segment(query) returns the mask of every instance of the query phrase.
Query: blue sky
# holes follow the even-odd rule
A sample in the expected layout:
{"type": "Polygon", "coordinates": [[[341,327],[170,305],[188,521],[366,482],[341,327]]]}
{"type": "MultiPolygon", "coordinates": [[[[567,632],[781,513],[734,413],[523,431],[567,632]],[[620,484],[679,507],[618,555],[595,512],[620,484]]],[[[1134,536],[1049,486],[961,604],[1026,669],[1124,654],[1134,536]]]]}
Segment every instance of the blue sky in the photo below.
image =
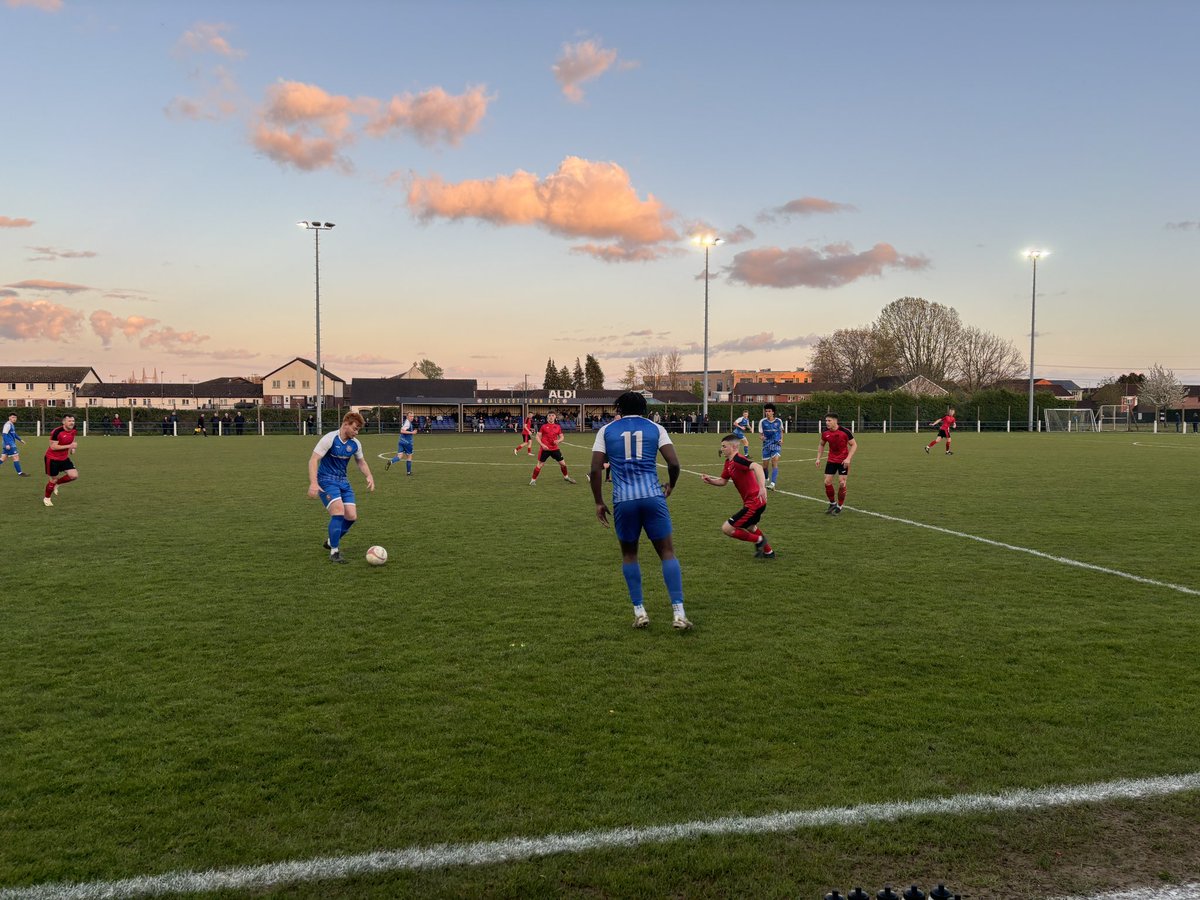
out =
{"type": "Polygon", "coordinates": [[[703,335],[703,257],[686,239],[702,227],[731,238],[710,257],[710,367],[803,367],[815,336],[868,323],[893,299],[914,295],[955,307],[967,323],[998,333],[1028,355],[1031,275],[1022,248],[1049,247],[1039,270],[1037,373],[1086,383],[1161,361],[1188,382],[1200,381],[1200,306],[1194,302],[1200,245],[1194,47],[1200,4],[1179,2],[502,3],[116,2],[0,0],[0,31],[7,45],[0,203],[0,353],[7,364],[92,364],[105,380],[156,368],[173,380],[266,372],[314,349],[313,238],[294,223],[309,218],[338,223],[322,240],[322,356],[341,377],[392,375],[429,356],[453,374],[503,388],[593,352],[613,383],[634,357],[674,347],[697,369],[703,335]]]}

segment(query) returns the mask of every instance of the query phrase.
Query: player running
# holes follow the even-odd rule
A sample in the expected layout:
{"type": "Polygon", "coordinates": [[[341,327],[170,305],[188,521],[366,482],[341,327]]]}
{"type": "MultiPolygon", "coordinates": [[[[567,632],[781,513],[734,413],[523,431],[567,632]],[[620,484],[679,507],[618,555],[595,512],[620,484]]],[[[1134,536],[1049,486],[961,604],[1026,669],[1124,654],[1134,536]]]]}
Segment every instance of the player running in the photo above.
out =
{"type": "Polygon", "coordinates": [[[541,450],[530,481],[530,486],[535,486],[544,462],[548,459],[553,458],[558,462],[565,481],[570,484],[576,484],[575,480],[570,477],[559,446],[563,433],[562,428],[557,423],[557,414],[552,412],[547,415],[547,422],[538,430],[537,439],[541,450]]]}
{"type": "Polygon", "coordinates": [[[2,429],[2,445],[0,445],[0,466],[8,457],[12,459],[16,475],[20,477],[29,477],[29,473],[23,472],[20,462],[20,456],[16,443],[25,443],[19,436],[16,430],[17,414],[13,413],[9,415],[2,429]]]}
{"type": "Polygon", "coordinates": [[[72,458],[77,447],[75,423],[75,416],[67,415],[62,418],[62,424],[51,431],[49,446],[45,454],[45,470],[49,479],[45,487],[43,503],[48,507],[54,507],[50,496],[58,494],[58,488],[63,484],[76,480],[79,476],[72,458]]]}
{"type": "Polygon", "coordinates": [[[533,417],[530,415],[524,418],[522,425],[522,443],[513,449],[514,455],[518,455],[522,448],[526,449],[528,455],[532,456],[533,417]]]}
{"type": "Polygon", "coordinates": [[[830,413],[825,416],[825,429],[821,435],[815,465],[820,466],[822,453],[828,445],[828,461],[826,465],[824,482],[826,495],[830,501],[826,514],[840,515],[845,501],[850,461],[857,450],[857,445],[851,431],[839,425],[837,413],[830,413]],[[835,497],[833,482],[835,474],[839,479],[839,486],[835,497]]]}
{"type": "Polygon", "coordinates": [[[766,487],[770,490],[775,490],[777,481],[783,440],[783,425],[782,420],[776,418],[776,409],[774,404],[769,403],[764,406],[764,418],[760,420],[758,427],[759,432],[762,438],[762,466],[765,476],[770,462],[770,474],[766,487]]]}
{"type": "Polygon", "coordinates": [[[701,475],[702,481],[713,486],[722,487],[730,481],[734,483],[743,501],[742,508],[721,525],[723,533],[738,540],[755,543],[755,558],[775,559],[775,552],[767,541],[758,524],[766,510],[767,496],[765,476],[761,465],[750,460],[742,451],[742,439],[734,433],[723,438],[720,446],[721,454],[726,461],[721,476],[701,475]]]}
{"type": "Polygon", "coordinates": [[[733,424],[733,433],[741,440],[743,447],[741,452],[748,456],[750,447],[748,439],[745,436],[745,432],[752,430],[752,424],[750,419],[748,410],[743,410],[740,417],[733,424]]]}
{"type": "Polygon", "coordinates": [[[409,412],[401,425],[397,454],[385,463],[385,472],[391,469],[392,464],[404,459],[406,466],[406,476],[412,476],[412,463],[414,448],[414,436],[416,432],[416,428],[413,415],[409,412]]]}
{"type": "Polygon", "coordinates": [[[324,547],[330,551],[330,561],[334,563],[347,563],[340,553],[340,540],[357,521],[355,494],[347,478],[347,466],[352,457],[365,477],[368,490],[373,492],[375,488],[374,480],[364,456],[362,444],[357,435],[366,422],[358,412],[347,412],[343,418],[340,428],[323,436],[316,445],[308,463],[309,484],[308,493],[309,498],[319,497],[330,515],[328,534],[324,547]]]}
{"type": "Polygon", "coordinates": [[[598,520],[607,528],[609,511],[602,498],[601,472],[606,461],[610,464],[613,487],[613,524],[622,554],[622,571],[633,607],[635,629],[650,625],[643,601],[642,575],[638,558],[638,545],[643,529],[660,558],[662,575],[672,604],[674,629],[689,630],[693,626],[685,615],[681,568],[673,547],[671,519],[666,503],[676,484],[681,470],[675,449],[668,434],[662,426],[645,418],[647,407],[645,396],[636,392],[627,392],[616,398],[615,407],[621,417],[599,428],[593,447],[589,477],[598,520]],[[667,465],[668,484],[659,483],[656,459],[661,454],[667,465]]]}
{"type": "Polygon", "coordinates": [[[928,424],[938,428],[938,435],[924,448],[927,454],[940,440],[945,439],[945,455],[952,455],[950,430],[956,428],[955,407],[949,407],[946,415],[928,424]]]}

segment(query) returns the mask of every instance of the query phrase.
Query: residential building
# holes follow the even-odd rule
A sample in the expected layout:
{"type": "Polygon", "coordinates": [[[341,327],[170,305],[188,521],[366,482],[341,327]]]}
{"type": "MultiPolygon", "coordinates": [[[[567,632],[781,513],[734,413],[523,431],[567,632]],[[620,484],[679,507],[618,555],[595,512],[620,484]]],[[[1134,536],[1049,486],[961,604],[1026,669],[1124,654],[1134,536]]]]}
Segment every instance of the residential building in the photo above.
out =
{"type": "MultiPolygon", "coordinates": [[[[262,376],[262,401],[264,406],[287,408],[315,408],[317,388],[317,365],[306,358],[296,357],[284,365],[262,376]]],[[[322,367],[324,400],[322,406],[329,407],[344,405],[348,398],[345,381],[322,367]]]]}
{"type": "Polygon", "coordinates": [[[77,403],[77,391],[80,386],[98,384],[101,380],[92,367],[84,366],[0,366],[0,407],[74,407],[77,403]]]}

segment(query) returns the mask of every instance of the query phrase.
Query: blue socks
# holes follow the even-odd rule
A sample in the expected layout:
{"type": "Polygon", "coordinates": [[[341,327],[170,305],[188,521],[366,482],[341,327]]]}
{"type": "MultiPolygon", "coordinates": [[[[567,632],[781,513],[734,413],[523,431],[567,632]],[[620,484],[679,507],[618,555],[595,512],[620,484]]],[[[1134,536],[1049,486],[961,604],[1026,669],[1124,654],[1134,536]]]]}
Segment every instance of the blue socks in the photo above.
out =
{"type": "Polygon", "coordinates": [[[777,482],[778,474],[778,467],[773,467],[770,480],[773,483],[777,482]]]}
{"type": "Polygon", "coordinates": [[[642,576],[640,566],[637,562],[622,564],[622,572],[626,582],[632,604],[636,607],[643,605],[642,576]]]}
{"type": "Polygon", "coordinates": [[[410,458],[404,462],[406,462],[406,473],[411,474],[412,470],[412,462],[410,458]]]}
{"type": "Polygon", "coordinates": [[[343,526],[345,523],[344,517],[335,515],[330,517],[328,528],[328,538],[331,549],[338,549],[341,535],[344,533],[343,526]]]}
{"type": "Polygon", "coordinates": [[[13,465],[18,475],[22,474],[22,469],[21,465],[19,461],[14,461],[13,465]]]}
{"type": "Polygon", "coordinates": [[[661,562],[662,574],[672,605],[683,603],[683,593],[681,567],[677,557],[661,562]]]}

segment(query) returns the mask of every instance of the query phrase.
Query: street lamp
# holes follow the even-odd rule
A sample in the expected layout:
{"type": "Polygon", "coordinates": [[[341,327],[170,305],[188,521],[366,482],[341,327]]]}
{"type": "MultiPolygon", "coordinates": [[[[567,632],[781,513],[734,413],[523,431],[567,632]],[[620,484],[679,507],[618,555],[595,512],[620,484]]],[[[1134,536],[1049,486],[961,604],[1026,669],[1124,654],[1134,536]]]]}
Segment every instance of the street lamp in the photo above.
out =
{"type": "Polygon", "coordinates": [[[314,232],[315,265],[316,350],[316,418],[318,433],[322,433],[323,427],[322,413],[323,409],[323,384],[321,354],[320,297],[319,240],[320,231],[328,231],[335,227],[335,223],[314,221],[301,221],[296,224],[300,227],[314,232]]]}
{"type": "Polygon", "coordinates": [[[705,254],[705,260],[704,323],[703,373],[702,420],[707,431],[708,389],[709,319],[709,256],[711,248],[724,242],[721,238],[711,233],[692,237],[693,243],[703,247],[705,254]]]}
{"type": "Polygon", "coordinates": [[[1032,262],[1031,324],[1030,349],[1030,366],[1028,400],[1028,429],[1031,433],[1035,430],[1034,409],[1034,393],[1035,387],[1034,364],[1034,358],[1036,331],[1036,286],[1037,264],[1039,259],[1049,255],[1049,251],[1042,249],[1028,249],[1022,254],[1032,262]]]}

